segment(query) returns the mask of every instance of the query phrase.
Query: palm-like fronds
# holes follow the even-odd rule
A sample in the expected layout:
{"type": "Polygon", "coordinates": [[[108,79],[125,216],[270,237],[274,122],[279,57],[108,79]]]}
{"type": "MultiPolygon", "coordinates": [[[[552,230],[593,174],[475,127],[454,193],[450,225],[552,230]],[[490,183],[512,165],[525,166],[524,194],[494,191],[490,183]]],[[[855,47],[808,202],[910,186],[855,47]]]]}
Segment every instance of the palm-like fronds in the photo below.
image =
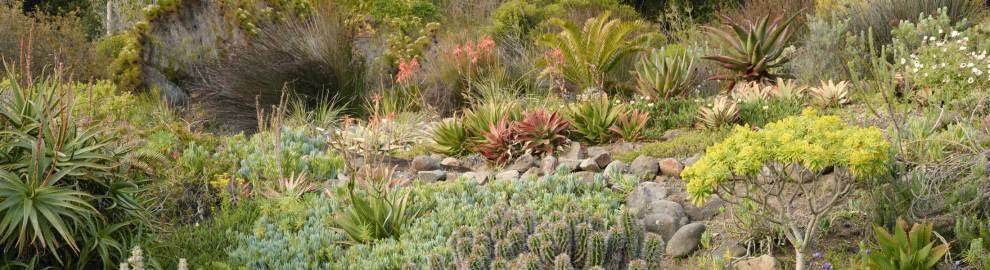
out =
{"type": "Polygon", "coordinates": [[[792,32],[790,27],[797,14],[785,19],[779,16],[772,19],[768,14],[754,24],[750,22],[746,26],[733,22],[727,23],[728,29],[713,27],[704,27],[712,37],[720,42],[725,50],[725,54],[706,56],[702,59],[717,61],[723,68],[727,69],[732,73],[713,76],[709,80],[728,80],[732,82],[729,87],[731,91],[736,81],[756,81],[773,80],[779,77],[791,77],[786,74],[771,73],[771,70],[787,63],[790,59],[782,55],[791,37],[792,32]]]}
{"type": "Polygon", "coordinates": [[[333,226],[345,233],[351,239],[344,244],[368,243],[385,238],[397,238],[403,233],[405,226],[424,213],[426,208],[416,204],[416,198],[413,192],[393,189],[392,182],[394,169],[380,166],[375,169],[369,165],[364,168],[364,181],[372,187],[362,192],[356,191],[353,179],[348,184],[348,194],[352,206],[346,209],[334,219],[333,226]]]}
{"type": "Polygon", "coordinates": [[[655,99],[661,98],[666,99],[674,97],[687,95],[694,77],[694,57],[685,51],[673,52],[667,48],[658,49],[653,49],[647,54],[643,54],[639,62],[637,63],[635,72],[639,87],[637,88],[640,94],[655,99]]]}
{"type": "Polygon", "coordinates": [[[609,19],[609,13],[605,12],[600,16],[588,19],[582,29],[573,23],[558,19],[553,19],[552,23],[561,28],[561,32],[557,34],[549,34],[542,37],[541,42],[554,49],[559,49],[563,63],[557,64],[548,63],[547,71],[560,74],[579,91],[590,88],[607,89],[612,82],[609,77],[626,58],[641,50],[643,45],[646,41],[646,36],[629,37],[637,30],[644,26],[640,21],[624,22],[618,19],[609,19]]]}

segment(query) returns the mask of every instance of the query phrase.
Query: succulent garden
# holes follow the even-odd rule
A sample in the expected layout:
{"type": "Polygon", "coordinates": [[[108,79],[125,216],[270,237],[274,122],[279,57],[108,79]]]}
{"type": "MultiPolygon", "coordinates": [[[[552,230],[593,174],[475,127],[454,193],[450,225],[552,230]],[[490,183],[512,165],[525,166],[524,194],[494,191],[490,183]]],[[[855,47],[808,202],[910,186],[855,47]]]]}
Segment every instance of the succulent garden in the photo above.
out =
{"type": "Polygon", "coordinates": [[[586,269],[593,270],[716,269],[875,270],[990,269],[990,4],[981,0],[79,0],[52,1],[0,0],[0,269],[586,269]]]}

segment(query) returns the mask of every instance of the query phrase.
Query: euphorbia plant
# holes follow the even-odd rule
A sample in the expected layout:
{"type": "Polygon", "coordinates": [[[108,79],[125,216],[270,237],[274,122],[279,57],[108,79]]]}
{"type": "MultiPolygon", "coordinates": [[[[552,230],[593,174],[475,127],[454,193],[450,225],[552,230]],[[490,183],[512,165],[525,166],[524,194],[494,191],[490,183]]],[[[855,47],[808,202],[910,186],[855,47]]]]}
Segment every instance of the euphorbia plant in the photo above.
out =
{"type": "Polygon", "coordinates": [[[829,215],[832,211],[853,189],[855,181],[874,176],[881,172],[889,158],[889,145],[879,128],[863,128],[848,124],[835,116],[818,116],[813,109],[806,109],[801,116],[792,116],[770,124],[760,131],[755,131],[747,127],[739,127],[723,142],[708,148],[706,155],[693,165],[683,170],[682,177],[688,182],[687,189],[690,197],[698,204],[714,193],[731,203],[755,204],[759,206],[754,214],[783,228],[783,233],[794,247],[796,256],[796,269],[801,270],[805,267],[804,256],[811,240],[815,239],[820,219],[829,215]]]}

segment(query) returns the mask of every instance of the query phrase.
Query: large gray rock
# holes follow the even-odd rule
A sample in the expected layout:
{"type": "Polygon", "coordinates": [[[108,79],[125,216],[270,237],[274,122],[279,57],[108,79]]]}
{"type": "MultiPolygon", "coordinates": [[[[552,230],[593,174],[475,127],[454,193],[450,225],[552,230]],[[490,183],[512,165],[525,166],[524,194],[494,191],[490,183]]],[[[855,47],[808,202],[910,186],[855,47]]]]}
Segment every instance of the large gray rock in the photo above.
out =
{"type": "Polygon", "coordinates": [[[439,170],[441,167],[440,161],[434,157],[423,155],[415,156],[410,165],[410,170],[413,172],[426,171],[439,170]]]}
{"type": "Polygon", "coordinates": [[[532,167],[520,176],[520,179],[525,180],[533,180],[538,178],[543,175],[542,170],[538,168],[534,167],[532,167]]]}
{"type": "Polygon", "coordinates": [[[490,174],[486,172],[468,172],[462,175],[466,182],[467,181],[475,183],[480,185],[484,185],[488,180],[490,176],[490,174]]]}
{"type": "Polygon", "coordinates": [[[671,201],[665,200],[654,200],[646,203],[640,210],[647,231],[659,234],[663,236],[665,240],[669,241],[676,231],[690,222],[681,205],[671,201]]]}
{"type": "Polygon", "coordinates": [[[417,172],[417,179],[424,182],[431,183],[439,181],[446,179],[447,173],[441,170],[434,170],[430,171],[421,171],[417,172]]]}
{"type": "Polygon", "coordinates": [[[684,167],[678,160],[671,158],[664,158],[659,161],[659,168],[662,175],[674,177],[679,177],[684,168],[684,167]]]}
{"type": "Polygon", "coordinates": [[[558,163],[557,170],[559,170],[565,173],[576,172],[580,167],[581,162],[582,164],[582,160],[560,159],[558,163]]]}
{"type": "Polygon", "coordinates": [[[705,225],[701,223],[691,223],[680,228],[674,233],[667,245],[666,250],[666,254],[673,257],[683,257],[689,255],[697,249],[700,243],[701,238],[706,229],[705,225]]]}
{"type": "Polygon", "coordinates": [[[712,252],[711,256],[721,257],[728,256],[732,258],[736,258],[744,256],[747,252],[746,248],[741,245],[738,241],[731,240],[723,243],[712,252]]]}
{"type": "Polygon", "coordinates": [[[532,154],[527,153],[520,156],[509,166],[505,169],[511,170],[515,170],[520,172],[524,172],[533,167],[537,165],[537,159],[532,154]]]}
{"type": "Polygon", "coordinates": [[[565,147],[564,147],[560,153],[560,158],[563,159],[580,160],[585,158],[587,154],[586,149],[578,142],[572,141],[565,147]]]}
{"type": "Polygon", "coordinates": [[[608,154],[609,152],[608,148],[601,146],[591,146],[593,147],[588,147],[587,152],[588,157],[593,157],[604,154],[608,154]]]}
{"type": "Polygon", "coordinates": [[[540,168],[544,174],[552,174],[556,172],[558,163],[558,159],[551,155],[549,155],[540,160],[542,161],[540,163],[540,168]]]}
{"type": "Polygon", "coordinates": [[[497,174],[495,178],[497,182],[498,181],[511,181],[518,180],[520,176],[520,172],[516,170],[507,170],[497,174]]]}
{"type": "Polygon", "coordinates": [[[594,183],[595,179],[599,174],[594,172],[582,171],[583,172],[579,172],[573,173],[573,176],[576,177],[581,180],[588,183],[594,183]]]}
{"type": "Polygon", "coordinates": [[[641,155],[632,162],[630,166],[630,171],[642,180],[649,180],[653,179],[658,174],[659,170],[659,162],[656,158],[649,156],[641,155]]]}
{"type": "Polygon", "coordinates": [[[145,65],[142,69],[144,75],[143,80],[144,87],[148,89],[156,88],[158,89],[163,100],[170,106],[183,106],[188,103],[190,96],[176,84],[168,79],[166,75],[156,68],[145,65]]]}
{"type": "Polygon", "coordinates": [[[769,255],[763,255],[763,256],[745,259],[738,262],[733,267],[737,270],[777,270],[777,260],[773,257],[769,255]]]}
{"type": "Polygon", "coordinates": [[[663,185],[653,182],[642,182],[636,186],[634,190],[628,195],[626,202],[626,207],[630,208],[643,210],[643,207],[647,205],[647,203],[657,200],[664,200],[667,196],[667,190],[663,185]]]}
{"type": "Polygon", "coordinates": [[[697,162],[701,158],[701,154],[699,153],[697,153],[681,161],[682,163],[685,167],[690,166],[697,162]]]}
{"type": "Polygon", "coordinates": [[[725,201],[716,195],[714,195],[707,198],[702,206],[698,206],[694,204],[686,201],[683,205],[686,213],[692,221],[708,220],[720,213],[720,209],[727,203],[725,201]]]}
{"type": "Polygon", "coordinates": [[[446,166],[458,167],[461,166],[461,162],[458,158],[452,157],[446,157],[448,158],[444,158],[440,163],[441,165],[446,166]]]}

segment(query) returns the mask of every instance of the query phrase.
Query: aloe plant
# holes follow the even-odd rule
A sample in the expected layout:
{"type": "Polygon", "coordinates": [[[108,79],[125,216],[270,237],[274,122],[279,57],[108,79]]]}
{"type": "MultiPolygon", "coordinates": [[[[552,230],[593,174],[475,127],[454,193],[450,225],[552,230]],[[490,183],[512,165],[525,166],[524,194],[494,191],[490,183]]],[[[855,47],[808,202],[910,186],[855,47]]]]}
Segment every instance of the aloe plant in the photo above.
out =
{"type": "Polygon", "coordinates": [[[635,109],[630,109],[618,117],[615,126],[610,129],[614,132],[617,137],[627,142],[635,142],[643,139],[642,131],[647,125],[649,118],[649,112],[641,112],[635,109]]]}
{"type": "Polygon", "coordinates": [[[571,124],[571,133],[572,139],[586,143],[593,144],[603,144],[611,142],[613,136],[611,129],[617,121],[620,113],[624,111],[623,105],[612,103],[607,97],[598,97],[571,104],[568,108],[567,117],[571,124]]]}
{"type": "Polygon", "coordinates": [[[610,76],[626,58],[641,50],[643,44],[647,41],[646,36],[632,36],[635,31],[643,27],[643,23],[638,21],[630,22],[624,22],[618,19],[609,19],[609,13],[605,11],[602,15],[587,20],[582,29],[571,22],[555,19],[551,22],[561,28],[561,32],[557,34],[549,34],[542,37],[541,42],[559,52],[562,63],[548,63],[547,72],[558,73],[580,91],[590,88],[607,90],[612,82],[610,76]]]}
{"type": "Polygon", "coordinates": [[[483,133],[486,141],[478,146],[480,153],[494,163],[499,165],[504,164],[518,154],[519,150],[517,135],[518,135],[516,123],[511,121],[505,116],[496,123],[492,125],[487,132],[483,133]]]}
{"type": "Polygon", "coordinates": [[[724,96],[719,96],[714,99],[713,103],[709,106],[700,108],[700,119],[705,127],[710,128],[716,128],[733,123],[739,119],[739,110],[736,102],[724,96]]]}
{"type": "Polygon", "coordinates": [[[765,81],[792,77],[787,74],[774,73],[772,69],[779,67],[791,60],[782,54],[792,36],[791,26],[797,14],[785,19],[782,15],[771,19],[770,15],[765,16],[755,23],[750,22],[746,25],[732,22],[727,23],[729,30],[715,27],[704,27],[712,37],[720,42],[725,50],[725,54],[706,56],[702,58],[717,62],[731,73],[712,76],[709,80],[730,80],[729,91],[733,89],[737,81],[765,81]]]}
{"type": "Polygon", "coordinates": [[[517,128],[519,133],[517,139],[523,143],[523,148],[532,154],[538,156],[546,154],[552,154],[559,148],[566,144],[569,124],[565,119],[556,112],[548,112],[544,110],[535,110],[524,114],[523,120],[519,121],[517,128]]]}
{"type": "Polygon", "coordinates": [[[648,53],[643,54],[636,66],[635,72],[637,79],[638,87],[637,89],[640,94],[655,99],[661,98],[666,99],[679,96],[686,96],[694,79],[694,56],[683,50],[675,50],[667,48],[653,49],[648,53]]]}
{"type": "Polygon", "coordinates": [[[872,250],[867,256],[867,269],[932,269],[942,259],[949,249],[949,244],[936,245],[932,238],[933,224],[914,224],[908,232],[906,220],[898,219],[892,233],[885,228],[878,226],[873,226],[880,249],[872,250]]]}
{"type": "Polygon", "coordinates": [[[469,137],[469,133],[461,122],[456,120],[446,120],[437,125],[433,130],[432,135],[435,146],[435,151],[450,156],[461,156],[469,154],[473,146],[472,145],[469,137]]]}

